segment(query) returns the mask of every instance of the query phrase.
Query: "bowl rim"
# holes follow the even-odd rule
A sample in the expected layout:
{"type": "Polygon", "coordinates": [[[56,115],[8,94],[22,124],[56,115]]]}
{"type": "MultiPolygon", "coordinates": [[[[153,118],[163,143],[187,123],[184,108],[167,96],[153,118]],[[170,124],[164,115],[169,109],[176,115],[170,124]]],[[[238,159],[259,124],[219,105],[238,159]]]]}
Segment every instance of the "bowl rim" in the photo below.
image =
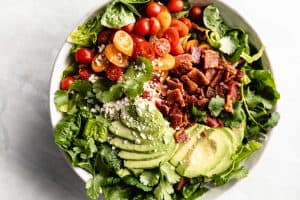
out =
{"type": "MultiPolygon", "coordinates": [[[[68,36],[67,36],[62,43],[61,47],[58,52],[52,65],[51,75],[49,81],[49,85],[50,85],[49,89],[48,100],[49,112],[51,124],[53,131],[54,131],[56,124],[54,118],[54,113],[60,113],[56,109],[54,103],[54,94],[57,89],[58,83],[54,83],[55,71],[58,65],[62,53],[64,53],[63,49],[67,48],[70,50],[71,44],[68,40],[68,36]]],[[[234,8],[223,0],[190,0],[192,4],[201,4],[206,5],[212,3],[216,3],[226,7],[231,12],[235,15],[240,18],[245,25],[250,28],[251,33],[253,34],[259,44],[265,46],[261,38],[248,19],[247,19],[238,12],[238,10],[234,8]]],[[[93,6],[77,23],[73,25],[71,30],[68,35],[74,30],[79,25],[83,23],[93,16],[111,2],[113,0],[103,0],[93,6]]],[[[254,154],[251,158],[255,157],[255,160],[249,165],[248,169],[253,172],[255,168],[262,158],[264,152],[270,140],[272,135],[273,129],[267,133],[266,139],[263,143],[263,147],[254,154]]],[[[73,167],[67,156],[62,150],[58,148],[63,155],[71,169],[79,176],[82,181],[86,182],[92,177],[89,173],[82,169],[77,167],[73,167]]],[[[273,73],[272,66],[267,50],[265,48],[264,54],[264,58],[268,66],[264,66],[267,68],[273,73]]],[[[224,185],[226,187],[233,188],[232,186],[242,181],[243,180],[234,181],[224,185]]],[[[277,106],[275,106],[274,110],[277,111],[277,106]]],[[[221,193],[225,193],[228,189],[226,190],[221,193]]],[[[69,56],[69,50],[67,54],[69,56]]],[[[225,187],[223,186],[221,186],[220,188],[225,187]]]]}

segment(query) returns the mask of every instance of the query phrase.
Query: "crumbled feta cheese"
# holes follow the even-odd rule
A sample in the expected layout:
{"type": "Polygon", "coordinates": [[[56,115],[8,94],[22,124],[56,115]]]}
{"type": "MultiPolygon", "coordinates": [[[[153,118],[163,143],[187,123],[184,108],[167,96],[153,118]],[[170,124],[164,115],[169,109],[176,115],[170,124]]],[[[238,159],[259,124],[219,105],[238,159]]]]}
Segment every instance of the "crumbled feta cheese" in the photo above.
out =
{"type": "Polygon", "coordinates": [[[100,78],[94,74],[93,74],[87,79],[92,83],[94,83],[100,78]]]}
{"type": "Polygon", "coordinates": [[[116,120],[119,118],[120,112],[123,107],[127,105],[129,105],[129,99],[127,98],[123,98],[123,99],[112,102],[107,103],[103,104],[103,106],[100,110],[100,112],[104,114],[105,117],[116,120]]]}

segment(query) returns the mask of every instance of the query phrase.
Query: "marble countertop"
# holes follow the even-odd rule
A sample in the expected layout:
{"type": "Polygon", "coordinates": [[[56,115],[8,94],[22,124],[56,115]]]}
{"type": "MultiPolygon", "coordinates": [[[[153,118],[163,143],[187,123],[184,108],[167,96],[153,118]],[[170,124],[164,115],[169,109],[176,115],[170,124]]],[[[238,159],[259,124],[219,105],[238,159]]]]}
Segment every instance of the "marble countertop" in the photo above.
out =
{"type": "MultiPolygon", "coordinates": [[[[52,65],[59,50],[67,35],[87,11],[97,4],[97,0],[54,0],[50,1],[28,0],[2,0],[0,10],[0,121],[0,199],[45,200],[73,200],[86,199],[84,185],[71,169],[53,142],[52,129],[49,116],[48,99],[49,83],[52,65]]],[[[282,96],[278,108],[281,114],[280,124],[274,129],[272,137],[260,162],[246,179],[242,180],[239,184],[218,199],[223,200],[256,200],[271,199],[277,200],[284,199],[295,200],[300,199],[300,185],[298,180],[300,176],[300,135],[298,128],[300,110],[298,106],[300,86],[298,82],[300,78],[299,39],[299,25],[300,13],[297,1],[287,0],[279,3],[269,0],[261,1],[257,0],[247,1],[227,0],[226,2],[236,8],[255,27],[267,47],[273,66],[279,90],[282,96]]]]}

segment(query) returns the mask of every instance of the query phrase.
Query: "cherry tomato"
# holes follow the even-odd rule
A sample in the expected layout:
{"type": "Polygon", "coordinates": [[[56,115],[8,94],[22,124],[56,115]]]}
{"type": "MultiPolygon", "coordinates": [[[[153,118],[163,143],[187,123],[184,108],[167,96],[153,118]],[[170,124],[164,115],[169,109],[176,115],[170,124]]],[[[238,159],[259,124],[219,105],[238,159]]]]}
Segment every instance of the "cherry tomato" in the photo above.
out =
{"type": "Polygon", "coordinates": [[[154,70],[163,71],[167,71],[173,69],[175,66],[175,59],[172,55],[168,54],[164,55],[166,56],[160,57],[158,58],[153,61],[153,68],[154,70]]]}
{"type": "Polygon", "coordinates": [[[200,6],[193,6],[190,10],[189,14],[189,18],[193,21],[198,22],[200,19],[202,14],[202,10],[200,6]]]}
{"type": "Polygon", "coordinates": [[[164,31],[163,37],[169,40],[170,44],[171,44],[171,48],[176,47],[178,45],[179,41],[179,34],[177,29],[173,27],[168,28],[165,32],[164,31]]]}
{"type": "Polygon", "coordinates": [[[107,45],[104,51],[104,54],[109,61],[115,65],[119,67],[127,67],[128,65],[128,57],[119,51],[117,49],[113,44],[108,44],[110,45],[107,45]]]}
{"type": "Polygon", "coordinates": [[[154,44],[154,48],[156,55],[160,57],[164,56],[170,52],[171,48],[170,42],[168,40],[164,38],[160,38],[160,39],[155,40],[154,44]]]}
{"type": "Polygon", "coordinates": [[[183,10],[184,6],[184,4],[183,0],[169,0],[168,4],[167,6],[169,11],[172,12],[178,12],[182,10],[183,10]]]}
{"type": "Polygon", "coordinates": [[[161,26],[159,20],[157,18],[153,17],[151,17],[149,23],[150,27],[149,34],[153,35],[157,34],[160,30],[161,26]]]}
{"type": "Polygon", "coordinates": [[[80,78],[84,79],[88,79],[91,75],[90,71],[86,68],[88,67],[82,67],[80,68],[78,73],[79,73],[80,78]]]}
{"type": "Polygon", "coordinates": [[[103,30],[105,31],[101,31],[98,36],[98,39],[97,40],[99,44],[107,44],[112,33],[112,30],[103,30]]]}
{"type": "Polygon", "coordinates": [[[131,34],[131,36],[134,42],[134,44],[137,43],[141,42],[146,41],[145,38],[139,35],[133,34],[131,34]]]}
{"type": "Polygon", "coordinates": [[[121,68],[114,65],[109,65],[106,69],[105,74],[106,72],[106,77],[111,80],[114,81],[116,81],[120,79],[122,75],[122,73],[123,73],[121,68]]]}
{"type": "Polygon", "coordinates": [[[172,19],[170,27],[173,27],[177,29],[180,37],[183,37],[187,35],[189,31],[189,29],[187,25],[186,25],[181,21],[176,19],[172,19]]]}
{"type": "Polygon", "coordinates": [[[63,90],[68,90],[70,86],[75,80],[75,78],[70,76],[65,77],[62,81],[61,79],[60,88],[63,90]]]}
{"type": "Polygon", "coordinates": [[[150,2],[147,7],[146,9],[146,13],[148,17],[155,17],[160,13],[162,9],[161,5],[155,2],[150,2]]]}
{"type": "Polygon", "coordinates": [[[122,30],[126,31],[127,33],[131,33],[134,29],[135,23],[132,23],[127,25],[123,27],[122,26],[122,30]]]}
{"type": "Polygon", "coordinates": [[[99,54],[95,56],[92,62],[91,66],[93,71],[97,73],[101,72],[105,70],[109,64],[108,60],[107,60],[103,54],[99,54]]]}
{"type": "Polygon", "coordinates": [[[134,57],[137,58],[138,56],[142,56],[148,58],[149,60],[153,60],[155,57],[155,53],[153,45],[150,43],[145,41],[143,42],[137,43],[135,47],[134,57]]]}
{"type": "Polygon", "coordinates": [[[184,52],[184,50],[181,44],[179,43],[178,42],[177,46],[175,46],[171,47],[171,54],[176,56],[177,55],[183,54],[184,52]]]}
{"type": "Polygon", "coordinates": [[[189,29],[190,31],[192,28],[192,24],[190,20],[191,19],[185,18],[180,18],[179,20],[185,24],[189,29]]]}
{"type": "Polygon", "coordinates": [[[93,51],[87,48],[81,48],[77,50],[75,54],[75,59],[78,63],[83,64],[87,64],[91,63],[94,57],[94,55],[93,51]]]}
{"type": "Polygon", "coordinates": [[[171,14],[167,11],[163,11],[161,12],[157,15],[157,19],[159,20],[161,27],[161,32],[163,32],[170,26],[172,18],[171,14]]]}
{"type": "Polygon", "coordinates": [[[122,30],[119,30],[114,34],[113,43],[116,48],[121,52],[128,56],[132,56],[134,47],[133,40],[131,36],[126,32],[122,30]]]}
{"type": "Polygon", "coordinates": [[[139,35],[144,36],[148,34],[150,29],[149,19],[147,18],[142,18],[137,21],[134,30],[135,28],[135,33],[137,33],[139,35]]]}

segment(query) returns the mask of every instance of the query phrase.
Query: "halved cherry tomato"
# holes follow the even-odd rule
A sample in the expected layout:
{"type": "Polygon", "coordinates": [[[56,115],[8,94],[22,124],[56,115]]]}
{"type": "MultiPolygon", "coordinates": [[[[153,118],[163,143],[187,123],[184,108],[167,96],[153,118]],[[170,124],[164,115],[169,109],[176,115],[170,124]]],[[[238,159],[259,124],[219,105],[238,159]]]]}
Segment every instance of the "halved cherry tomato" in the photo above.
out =
{"type": "Polygon", "coordinates": [[[146,13],[148,17],[155,17],[160,13],[162,9],[161,5],[155,2],[150,2],[147,7],[146,9],[146,13]]]}
{"type": "Polygon", "coordinates": [[[170,27],[173,27],[177,29],[180,37],[183,37],[187,35],[189,31],[189,29],[187,25],[186,25],[181,21],[176,19],[172,19],[170,27]]]}
{"type": "Polygon", "coordinates": [[[109,40],[109,38],[110,38],[113,31],[111,30],[104,30],[100,32],[98,36],[98,39],[97,40],[99,44],[107,44],[109,40]]]}
{"type": "Polygon", "coordinates": [[[177,46],[171,47],[171,54],[174,55],[179,55],[184,53],[184,50],[181,44],[179,43],[178,42],[177,46]]]}
{"type": "Polygon", "coordinates": [[[124,67],[128,66],[128,57],[126,55],[119,51],[117,49],[113,44],[108,44],[105,49],[104,52],[104,54],[109,61],[115,65],[119,67],[124,67]]]}
{"type": "Polygon", "coordinates": [[[184,6],[184,4],[183,0],[169,0],[168,4],[167,6],[169,11],[172,12],[178,12],[182,10],[183,10],[184,6]]]}
{"type": "Polygon", "coordinates": [[[151,17],[149,22],[150,28],[149,33],[150,35],[154,35],[158,33],[159,32],[161,27],[160,23],[158,19],[154,17],[151,17]]]}
{"type": "Polygon", "coordinates": [[[202,10],[200,6],[194,6],[190,9],[189,14],[189,18],[193,21],[198,22],[198,19],[199,21],[202,15],[202,10]]]}
{"type": "Polygon", "coordinates": [[[134,44],[137,43],[141,42],[146,41],[145,38],[139,35],[133,34],[131,34],[131,36],[134,42],[134,44]]]}
{"type": "Polygon", "coordinates": [[[171,48],[170,42],[166,39],[165,38],[161,38],[154,41],[154,48],[156,55],[160,57],[164,56],[170,52],[171,48]]]}
{"type": "Polygon", "coordinates": [[[122,30],[126,31],[127,33],[131,33],[134,29],[135,23],[132,23],[127,25],[123,27],[122,26],[122,30]]]}
{"type": "Polygon", "coordinates": [[[132,37],[126,32],[122,30],[119,30],[114,34],[113,43],[116,48],[121,52],[128,56],[132,56],[133,52],[134,45],[132,37]]]}
{"type": "Polygon", "coordinates": [[[94,57],[94,55],[93,51],[87,48],[81,48],[77,50],[75,54],[75,59],[78,63],[83,64],[87,64],[91,63],[94,57]]]}
{"type": "Polygon", "coordinates": [[[168,28],[165,32],[164,31],[163,37],[169,40],[170,44],[171,44],[171,48],[176,47],[178,45],[179,41],[179,34],[177,29],[173,27],[168,28]]]}
{"type": "Polygon", "coordinates": [[[161,31],[162,33],[170,26],[172,18],[171,14],[167,11],[163,11],[161,12],[157,15],[157,19],[159,20],[161,27],[161,31]]]}
{"type": "Polygon", "coordinates": [[[120,79],[122,75],[122,73],[123,73],[121,68],[114,65],[109,65],[106,69],[105,74],[106,72],[106,77],[111,80],[114,81],[116,81],[120,79]]]}
{"type": "Polygon", "coordinates": [[[137,43],[135,47],[134,57],[137,58],[138,56],[142,56],[148,58],[149,60],[153,60],[155,58],[155,54],[153,45],[151,43],[144,41],[143,42],[137,43]]]}
{"type": "Polygon", "coordinates": [[[136,34],[143,36],[147,35],[148,34],[150,29],[149,18],[142,18],[137,21],[134,29],[136,34]]]}
{"type": "Polygon", "coordinates": [[[108,60],[107,60],[103,54],[99,54],[95,56],[92,62],[91,66],[93,71],[97,73],[104,71],[108,66],[109,64],[108,60]]]}
{"type": "Polygon", "coordinates": [[[60,84],[60,88],[63,90],[68,90],[70,86],[75,80],[75,78],[71,76],[69,76],[65,77],[65,78],[61,80],[60,84]]]}
{"type": "Polygon", "coordinates": [[[78,73],[81,79],[88,79],[91,75],[91,74],[90,70],[86,67],[81,67],[80,66],[79,71],[78,73]]]}
{"type": "Polygon", "coordinates": [[[190,20],[191,19],[185,18],[180,18],[179,20],[185,24],[185,26],[186,24],[190,31],[192,28],[192,24],[190,20]]]}
{"type": "Polygon", "coordinates": [[[172,55],[168,54],[164,55],[166,56],[160,57],[156,59],[152,62],[153,64],[153,68],[154,70],[163,71],[167,71],[173,69],[175,66],[175,59],[172,55]]]}

